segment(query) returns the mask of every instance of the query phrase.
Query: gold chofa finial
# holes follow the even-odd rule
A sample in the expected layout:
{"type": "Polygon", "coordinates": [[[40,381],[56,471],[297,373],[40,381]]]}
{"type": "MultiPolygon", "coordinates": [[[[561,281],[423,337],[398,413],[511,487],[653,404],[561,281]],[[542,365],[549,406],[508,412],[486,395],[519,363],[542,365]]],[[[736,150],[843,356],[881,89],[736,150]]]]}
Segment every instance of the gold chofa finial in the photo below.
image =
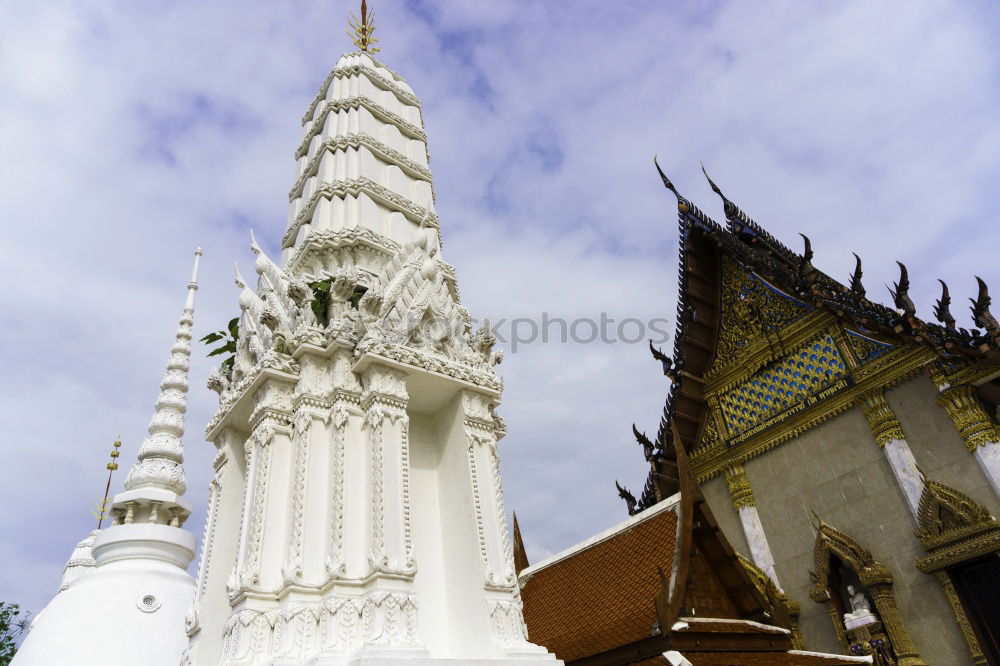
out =
{"type": "Polygon", "coordinates": [[[92,513],[98,520],[98,529],[101,529],[104,518],[107,516],[108,504],[108,497],[110,489],[111,478],[114,471],[118,469],[117,459],[120,454],[119,450],[122,445],[119,434],[113,445],[113,449],[110,454],[111,460],[107,463],[106,468],[109,472],[104,496],[96,501],[95,508],[92,513]]]}
{"type": "Polygon", "coordinates": [[[347,31],[348,36],[353,40],[354,45],[364,52],[372,54],[379,52],[381,49],[373,45],[380,40],[372,35],[375,29],[374,14],[368,14],[366,0],[362,0],[361,5],[361,16],[360,21],[352,12],[350,15],[349,27],[347,31]]]}

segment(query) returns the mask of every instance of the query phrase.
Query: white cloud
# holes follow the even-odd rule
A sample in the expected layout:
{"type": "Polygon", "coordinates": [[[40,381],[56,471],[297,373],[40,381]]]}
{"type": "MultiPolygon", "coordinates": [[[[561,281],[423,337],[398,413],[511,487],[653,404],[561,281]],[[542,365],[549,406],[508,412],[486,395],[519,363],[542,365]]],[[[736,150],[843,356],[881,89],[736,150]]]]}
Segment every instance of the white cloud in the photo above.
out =
{"type": "MultiPolygon", "coordinates": [[[[818,267],[842,278],[853,268],[852,249],[863,255],[870,294],[895,279],[895,258],[908,262],[919,311],[928,315],[939,276],[949,281],[956,299],[972,292],[974,271],[1000,288],[996,264],[1000,127],[997,122],[997,9],[991,3],[635,3],[453,2],[377,3],[385,61],[406,76],[423,100],[447,259],[458,268],[463,297],[475,316],[674,316],[676,209],[650,166],[653,152],[684,192],[717,219],[722,209],[697,170],[701,159],[729,197],[794,248],[800,230],[812,236],[818,267]]],[[[89,507],[104,485],[104,457],[116,432],[123,432],[127,461],[141,441],[181,306],[190,253],[199,242],[206,249],[196,325],[199,334],[220,326],[237,310],[230,266],[237,257],[248,267],[247,226],[272,250],[284,227],[301,114],[346,43],[342,8],[322,3],[191,3],[148,5],[55,2],[0,4],[0,183],[0,214],[5,238],[0,256],[6,274],[0,339],[6,352],[0,416],[5,429],[4,533],[7,537],[0,595],[38,610],[54,590],[69,550],[90,529],[89,507]]],[[[616,477],[638,491],[645,468],[628,427],[655,430],[666,385],[642,345],[530,345],[504,360],[504,413],[511,430],[502,447],[509,508],[515,508],[533,556],[558,551],[624,517],[612,486],[616,477]]],[[[202,387],[209,365],[199,350],[194,365],[187,442],[190,497],[200,509],[189,524],[199,536],[212,451],[200,438],[215,396],[202,387]]]]}

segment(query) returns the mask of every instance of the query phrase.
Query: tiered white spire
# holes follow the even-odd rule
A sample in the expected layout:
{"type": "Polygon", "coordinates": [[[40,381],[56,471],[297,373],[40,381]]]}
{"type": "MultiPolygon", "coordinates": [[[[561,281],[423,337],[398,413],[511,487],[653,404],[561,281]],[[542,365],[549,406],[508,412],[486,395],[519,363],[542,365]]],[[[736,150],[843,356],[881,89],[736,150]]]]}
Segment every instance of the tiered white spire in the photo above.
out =
{"type": "Polygon", "coordinates": [[[66,567],[59,592],[38,617],[14,662],[18,666],[43,666],[72,663],[76,666],[176,666],[187,641],[182,628],[194,591],[194,580],[186,571],[195,553],[195,537],[182,526],[192,507],[181,495],[186,487],[182,466],[183,456],[181,441],[186,399],[195,292],[201,248],[197,249],[185,304],[146,439],[126,480],[126,491],[116,494],[111,512],[113,525],[93,532],[77,545],[66,567]],[[109,640],[109,631],[114,631],[115,640],[109,640]]]}
{"type": "Polygon", "coordinates": [[[160,384],[160,391],[146,437],[138,453],[138,461],[130,471],[125,482],[125,488],[130,491],[145,488],[157,488],[181,495],[187,490],[183,469],[183,447],[181,439],[184,432],[183,426],[186,409],[186,395],[189,387],[188,376],[195,299],[199,266],[202,250],[199,246],[196,250],[191,278],[187,286],[187,297],[179,323],[166,372],[160,384]]]}
{"type": "Polygon", "coordinates": [[[438,226],[433,207],[432,177],[428,165],[427,137],[424,128],[419,100],[405,80],[365,51],[344,54],[321,87],[302,120],[304,134],[295,154],[298,161],[298,176],[289,194],[290,208],[288,226],[282,242],[286,263],[314,232],[331,233],[341,231],[372,232],[400,244],[412,239],[422,219],[427,218],[429,227],[438,226]]]}

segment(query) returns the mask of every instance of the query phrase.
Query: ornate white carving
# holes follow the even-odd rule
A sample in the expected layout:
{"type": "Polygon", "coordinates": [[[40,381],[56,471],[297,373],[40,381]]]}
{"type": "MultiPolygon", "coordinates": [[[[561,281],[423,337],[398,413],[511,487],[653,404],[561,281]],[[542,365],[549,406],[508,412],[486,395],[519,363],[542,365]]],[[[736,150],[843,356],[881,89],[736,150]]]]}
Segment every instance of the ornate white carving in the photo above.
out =
{"type": "Polygon", "coordinates": [[[271,443],[276,429],[275,425],[269,418],[255,429],[248,442],[248,450],[254,450],[253,493],[252,507],[249,525],[246,562],[243,568],[240,583],[244,589],[256,586],[260,579],[260,559],[264,528],[267,493],[270,477],[270,466],[272,455],[271,443]]]}
{"type": "Polygon", "coordinates": [[[199,621],[201,599],[204,595],[207,583],[216,531],[222,487],[219,477],[219,468],[216,468],[216,475],[209,483],[208,514],[204,529],[202,540],[202,551],[195,591],[195,595],[190,608],[185,618],[185,627],[187,635],[191,637],[200,630],[199,621]]]}
{"type": "Polygon", "coordinates": [[[365,177],[348,179],[340,179],[319,184],[302,207],[300,212],[289,226],[282,239],[282,245],[289,245],[297,235],[300,225],[311,218],[320,197],[329,199],[335,196],[341,198],[349,196],[357,197],[362,192],[391,210],[402,213],[416,223],[427,216],[427,225],[436,227],[438,223],[437,216],[424,207],[420,206],[403,196],[365,177]]]}
{"type": "Polygon", "coordinates": [[[274,613],[272,643],[273,647],[272,656],[290,659],[300,659],[307,658],[315,653],[316,649],[317,628],[320,611],[314,604],[289,604],[274,613]]]}
{"type": "Polygon", "coordinates": [[[295,158],[299,159],[307,154],[313,138],[323,131],[327,117],[331,113],[339,113],[340,111],[365,108],[379,119],[395,126],[404,134],[426,143],[426,135],[423,129],[411,123],[404,118],[364,95],[350,97],[328,101],[312,123],[296,150],[295,158]]]}
{"type": "Polygon", "coordinates": [[[364,227],[355,227],[347,229],[332,229],[313,230],[294,252],[288,262],[288,270],[295,273],[304,273],[316,278],[323,271],[335,265],[346,268],[356,266],[358,255],[378,256],[378,260],[371,262],[380,266],[387,259],[397,252],[400,246],[396,241],[376,233],[364,227]],[[332,263],[326,263],[332,259],[332,263]]]}
{"type": "Polygon", "coordinates": [[[305,503],[311,430],[314,420],[321,418],[320,415],[307,408],[301,408],[296,412],[293,423],[295,453],[289,535],[289,547],[282,573],[285,584],[302,582],[302,559],[303,533],[305,517],[305,503]]]}
{"type": "Polygon", "coordinates": [[[323,656],[342,656],[354,653],[366,647],[411,648],[418,646],[417,631],[417,604],[413,595],[403,592],[376,592],[357,598],[333,596],[318,604],[293,603],[274,610],[244,609],[231,616],[224,628],[223,652],[220,663],[229,666],[264,663],[277,659],[307,660],[323,656]]]}
{"type": "MultiPolygon", "coordinates": [[[[325,99],[331,84],[335,78],[346,78],[364,73],[370,81],[381,88],[392,91],[398,97],[409,105],[419,107],[421,102],[415,95],[404,89],[393,81],[388,80],[381,76],[377,71],[363,63],[333,69],[327,77],[302,119],[303,126],[312,120],[315,110],[325,99]]],[[[366,53],[364,57],[370,58],[386,71],[391,71],[366,53]]],[[[394,74],[399,80],[403,78],[394,74]]],[[[360,53],[350,55],[362,55],[360,53]]]]}
{"type": "Polygon", "coordinates": [[[492,584],[494,577],[489,560],[481,502],[480,489],[476,451],[476,442],[482,439],[483,435],[467,425],[465,431],[467,443],[467,453],[470,476],[472,487],[474,511],[483,573],[486,584],[492,584]]]}
{"type": "Polygon", "coordinates": [[[365,412],[365,420],[371,452],[371,498],[372,508],[370,534],[369,566],[372,571],[386,571],[388,567],[388,557],[385,550],[384,519],[384,454],[383,429],[385,417],[385,410],[377,402],[365,412]]]}
{"type": "Polygon", "coordinates": [[[364,146],[385,161],[396,165],[417,179],[431,182],[432,178],[430,170],[367,134],[361,133],[349,133],[328,138],[321,144],[289,192],[288,199],[292,201],[301,195],[303,187],[309,178],[316,176],[320,162],[327,151],[334,152],[338,150],[357,149],[364,146]]]}
{"type": "Polygon", "coordinates": [[[411,517],[411,507],[409,487],[410,468],[409,449],[409,419],[405,414],[400,418],[401,454],[400,472],[401,476],[400,483],[402,498],[402,519],[403,531],[402,538],[404,549],[404,562],[403,569],[405,573],[415,573],[416,569],[412,538],[411,517]]]}
{"type": "Polygon", "coordinates": [[[257,466],[254,438],[248,438],[244,443],[244,472],[241,507],[237,545],[234,556],[233,566],[227,581],[226,587],[228,598],[233,599],[239,594],[240,588],[239,582],[242,578],[242,567],[245,554],[245,543],[250,530],[247,522],[249,518],[248,507],[251,501],[252,480],[257,466]]]}
{"type": "Polygon", "coordinates": [[[330,410],[335,433],[332,452],[330,456],[331,467],[330,474],[332,489],[330,493],[330,551],[325,564],[329,581],[344,574],[346,566],[343,550],[344,546],[343,536],[344,516],[344,471],[346,440],[346,428],[351,414],[343,402],[339,402],[330,410]]]}
{"type": "Polygon", "coordinates": [[[491,438],[486,443],[490,460],[491,478],[494,497],[494,505],[496,509],[496,520],[500,531],[504,573],[503,583],[508,586],[514,586],[516,582],[516,574],[514,568],[512,545],[509,532],[505,510],[503,486],[495,440],[491,438]]]}
{"type": "MultiPolygon", "coordinates": [[[[363,384],[363,390],[361,398],[362,403],[367,405],[374,401],[388,407],[404,407],[409,397],[406,388],[405,373],[387,366],[373,365],[365,374],[363,384]]],[[[393,418],[396,414],[390,414],[393,418]]]]}
{"type": "Polygon", "coordinates": [[[513,648],[534,647],[528,640],[526,626],[523,619],[522,605],[518,598],[510,600],[491,600],[487,601],[494,639],[503,647],[509,649],[513,648]]]}

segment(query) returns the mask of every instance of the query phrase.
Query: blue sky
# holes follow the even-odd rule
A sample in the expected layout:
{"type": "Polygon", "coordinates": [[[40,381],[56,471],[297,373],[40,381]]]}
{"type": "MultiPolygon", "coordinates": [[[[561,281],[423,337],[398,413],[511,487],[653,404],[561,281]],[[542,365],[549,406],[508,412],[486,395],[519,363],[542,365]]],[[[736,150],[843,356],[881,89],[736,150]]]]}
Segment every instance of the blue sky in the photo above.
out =
{"type": "MultiPolygon", "coordinates": [[[[961,325],[971,325],[965,303],[980,274],[1000,297],[998,167],[1000,163],[999,9],[991,2],[681,2],[382,0],[374,3],[385,63],[405,76],[423,102],[447,261],[457,266],[464,302],[476,317],[673,317],[676,280],[676,212],[651,166],[654,152],[683,193],[718,220],[723,210],[698,170],[703,163],[727,195],[793,248],[801,231],[811,236],[818,268],[844,279],[853,267],[852,249],[863,256],[868,293],[884,300],[898,259],[908,264],[919,314],[929,318],[939,276],[949,282],[961,325]]],[[[200,243],[205,249],[195,333],[217,329],[238,311],[230,269],[236,259],[249,271],[248,228],[273,254],[285,224],[301,115],[340,53],[352,49],[343,31],[352,2],[0,3],[0,206],[4,366],[0,405],[4,457],[0,597],[39,610],[55,590],[71,547],[91,529],[90,506],[103,489],[105,456],[118,431],[130,464],[145,430],[183,300],[191,252],[200,243]]],[[[501,446],[508,508],[516,510],[533,561],[581,540],[625,516],[612,484],[616,478],[638,491],[646,470],[629,426],[654,431],[667,387],[643,345],[550,345],[529,345],[504,360],[506,437],[501,446]]],[[[195,357],[186,443],[189,496],[197,508],[188,526],[200,537],[212,449],[201,437],[216,397],[203,386],[210,365],[199,348],[195,357]]]]}

